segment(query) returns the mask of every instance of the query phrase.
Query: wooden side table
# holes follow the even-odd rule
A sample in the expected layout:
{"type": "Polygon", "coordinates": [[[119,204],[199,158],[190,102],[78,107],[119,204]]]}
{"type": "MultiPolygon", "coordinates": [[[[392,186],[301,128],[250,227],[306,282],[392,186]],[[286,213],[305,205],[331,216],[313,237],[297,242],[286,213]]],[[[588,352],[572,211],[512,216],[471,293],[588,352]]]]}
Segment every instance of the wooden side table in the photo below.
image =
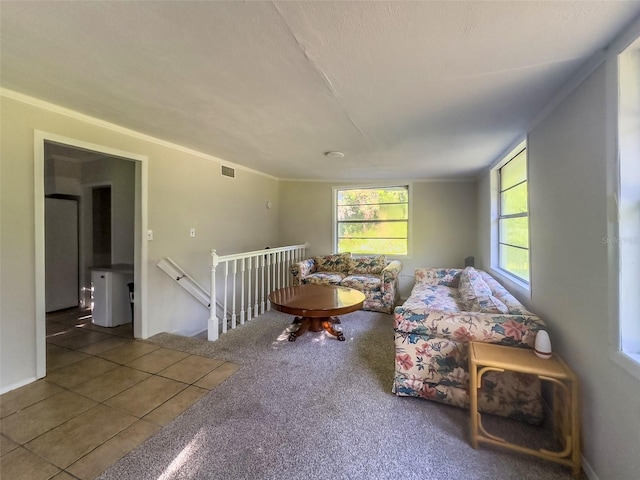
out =
{"type": "Polygon", "coordinates": [[[500,446],[549,460],[572,467],[573,478],[578,478],[580,471],[580,427],[577,377],[555,352],[551,359],[542,359],[536,356],[533,349],[525,349],[478,342],[470,342],[469,351],[471,442],[473,448],[477,449],[479,442],[500,446]],[[555,429],[564,441],[564,450],[556,452],[544,449],[536,450],[508,442],[504,439],[488,433],[482,426],[480,411],[478,413],[478,391],[482,383],[482,376],[489,371],[509,371],[535,375],[541,380],[549,382],[553,385],[553,416],[555,429]]]}

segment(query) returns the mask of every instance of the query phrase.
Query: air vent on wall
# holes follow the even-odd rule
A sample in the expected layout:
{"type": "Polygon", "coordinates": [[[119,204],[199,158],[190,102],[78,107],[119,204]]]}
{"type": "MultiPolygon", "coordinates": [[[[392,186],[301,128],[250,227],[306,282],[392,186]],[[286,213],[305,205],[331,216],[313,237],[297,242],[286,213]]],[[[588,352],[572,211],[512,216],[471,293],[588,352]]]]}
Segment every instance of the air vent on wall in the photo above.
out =
{"type": "Polygon", "coordinates": [[[224,176],[232,178],[235,178],[235,169],[230,167],[222,166],[221,167],[221,174],[224,176]]]}

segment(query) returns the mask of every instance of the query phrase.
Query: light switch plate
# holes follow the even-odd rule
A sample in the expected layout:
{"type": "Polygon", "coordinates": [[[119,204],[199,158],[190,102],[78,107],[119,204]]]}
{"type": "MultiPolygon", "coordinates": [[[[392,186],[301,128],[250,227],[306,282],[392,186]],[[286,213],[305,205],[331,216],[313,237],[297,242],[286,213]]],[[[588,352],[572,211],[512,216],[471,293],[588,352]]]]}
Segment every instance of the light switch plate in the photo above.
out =
{"type": "Polygon", "coordinates": [[[153,230],[148,230],[147,233],[147,240],[153,240],[153,230]]]}
{"type": "Polygon", "coordinates": [[[196,232],[195,228],[191,228],[189,232],[189,235],[191,238],[195,238],[196,236],[196,232]]]}

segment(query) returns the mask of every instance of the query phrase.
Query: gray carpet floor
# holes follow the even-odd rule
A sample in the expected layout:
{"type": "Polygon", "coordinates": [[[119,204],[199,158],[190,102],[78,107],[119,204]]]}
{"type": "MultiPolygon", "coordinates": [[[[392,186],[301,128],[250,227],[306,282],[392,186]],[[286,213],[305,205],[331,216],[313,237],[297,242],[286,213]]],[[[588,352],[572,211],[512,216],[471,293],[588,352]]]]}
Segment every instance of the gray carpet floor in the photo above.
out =
{"type": "MultiPolygon", "coordinates": [[[[529,456],[487,446],[474,450],[469,444],[468,411],[419,399],[395,396],[391,391],[394,362],[392,315],[360,311],[341,317],[346,341],[340,342],[324,333],[307,333],[291,343],[287,339],[286,330],[293,317],[274,311],[264,314],[213,342],[161,333],[149,339],[153,343],[196,354],[239,363],[242,368],[168,425],[101,475],[100,480],[187,479],[527,479],[545,480],[572,478],[569,468],[529,456]]],[[[484,422],[505,436],[525,441],[546,436],[545,429],[499,419],[484,422]]]]}

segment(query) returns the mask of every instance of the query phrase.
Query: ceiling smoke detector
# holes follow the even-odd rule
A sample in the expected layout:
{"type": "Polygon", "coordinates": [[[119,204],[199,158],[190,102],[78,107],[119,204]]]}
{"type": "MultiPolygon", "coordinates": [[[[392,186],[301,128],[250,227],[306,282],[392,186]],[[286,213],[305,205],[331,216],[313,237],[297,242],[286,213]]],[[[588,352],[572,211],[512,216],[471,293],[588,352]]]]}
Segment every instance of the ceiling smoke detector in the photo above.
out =
{"type": "Polygon", "coordinates": [[[329,151],[324,153],[326,157],[338,159],[339,158],[344,158],[344,153],[339,151],[329,151]]]}

